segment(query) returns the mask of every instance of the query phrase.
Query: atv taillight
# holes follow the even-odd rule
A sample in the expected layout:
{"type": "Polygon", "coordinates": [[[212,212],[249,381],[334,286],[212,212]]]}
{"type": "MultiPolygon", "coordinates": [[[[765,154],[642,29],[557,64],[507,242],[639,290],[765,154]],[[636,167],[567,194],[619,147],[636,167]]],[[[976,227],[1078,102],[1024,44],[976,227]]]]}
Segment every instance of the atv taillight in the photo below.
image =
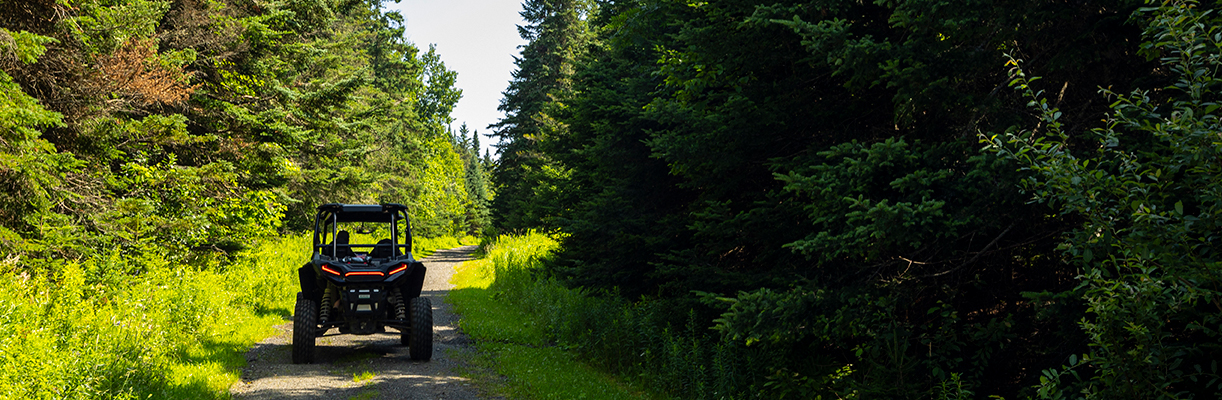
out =
{"type": "Polygon", "coordinates": [[[354,271],[346,274],[345,277],[350,276],[384,276],[383,272],[377,271],[354,271]]]}
{"type": "Polygon", "coordinates": [[[393,275],[397,273],[405,271],[407,268],[407,264],[403,263],[400,263],[398,267],[392,270],[387,274],[389,275],[393,275]]]}
{"type": "Polygon", "coordinates": [[[342,275],[337,271],[328,267],[329,266],[322,266],[321,269],[326,272],[339,276],[342,275]]]}

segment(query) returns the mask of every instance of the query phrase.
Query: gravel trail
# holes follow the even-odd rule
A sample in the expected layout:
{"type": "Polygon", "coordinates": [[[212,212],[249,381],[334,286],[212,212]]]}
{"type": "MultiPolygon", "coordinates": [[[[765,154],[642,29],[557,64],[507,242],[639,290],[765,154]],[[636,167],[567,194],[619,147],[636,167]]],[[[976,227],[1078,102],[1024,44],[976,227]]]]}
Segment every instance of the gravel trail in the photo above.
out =
{"type": "Polygon", "coordinates": [[[448,283],[456,265],[470,259],[477,246],[466,246],[448,250],[441,250],[422,260],[428,268],[422,296],[432,298],[434,324],[434,354],[430,362],[415,362],[410,360],[407,347],[400,345],[398,332],[364,336],[336,334],[334,329],[317,341],[315,364],[297,365],[291,363],[292,321],[276,326],[280,333],[258,344],[247,353],[248,367],[243,371],[241,380],[229,389],[235,399],[478,399],[475,388],[453,370],[460,364],[451,357],[453,351],[472,351],[468,338],[457,329],[458,318],[444,298],[453,285],[448,283]]]}

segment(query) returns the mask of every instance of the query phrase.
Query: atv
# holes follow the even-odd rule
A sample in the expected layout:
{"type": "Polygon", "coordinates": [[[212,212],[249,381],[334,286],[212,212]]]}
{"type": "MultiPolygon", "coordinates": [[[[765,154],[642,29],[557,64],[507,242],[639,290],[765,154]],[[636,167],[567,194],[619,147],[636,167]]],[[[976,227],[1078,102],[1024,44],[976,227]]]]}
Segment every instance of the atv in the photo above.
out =
{"type": "Polygon", "coordinates": [[[292,360],[296,365],[314,362],[315,340],[334,328],[341,334],[367,335],[386,332],[385,328],[390,327],[401,333],[401,344],[408,346],[411,360],[428,361],[432,355],[432,309],[430,299],[420,297],[426,271],[425,266],[413,258],[411,251],[411,226],[404,206],[400,204],[360,205],[331,203],[320,206],[316,215],[311,260],[298,270],[301,289],[297,296],[294,314],[292,360]],[[360,244],[348,242],[351,235],[348,229],[353,229],[359,238],[383,238],[375,243],[360,244]]]}

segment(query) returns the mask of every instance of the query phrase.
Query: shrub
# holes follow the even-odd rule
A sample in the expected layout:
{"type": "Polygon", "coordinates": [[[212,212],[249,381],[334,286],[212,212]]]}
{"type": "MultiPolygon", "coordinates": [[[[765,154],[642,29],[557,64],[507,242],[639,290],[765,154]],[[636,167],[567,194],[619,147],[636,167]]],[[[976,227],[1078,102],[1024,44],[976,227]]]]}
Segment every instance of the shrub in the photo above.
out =
{"type": "Polygon", "coordinates": [[[1165,1],[1139,11],[1150,16],[1142,48],[1148,57],[1159,57],[1175,82],[1159,91],[1138,90],[1126,95],[1101,90],[1114,101],[1106,126],[1092,131],[1094,141],[1084,149],[1073,146],[1083,140],[1071,137],[1059,121],[1062,113],[1032,88],[1033,82],[1013,59],[1012,85],[1025,94],[1041,117],[1042,133],[1031,131],[988,139],[993,150],[1016,160],[1036,173],[1025,186],[1038,200],[1056,205],[1064,215],[1080,217],[1084,222],[1060,246],[1081,269],[1080,286],[1074,291],[1090,308],[1079,324],[1089,340],[1089,352],[1069,357],[1066,365],[1043,371],[1039,393],[1042,398],[1062,398],[1078,391],[1090,398],[1170,398],[1215,397],[1222,392],[1222,378],[1217,369],[1222,321],[1218,305],[1222,297],[1222,260],[1215,237],[1222,219],[1222,167],[1218,133],[1221,129],[1216,77],[1222,56],[1222,26],[1218,16],[1198,10],[1195,0],[1165,1]]]}

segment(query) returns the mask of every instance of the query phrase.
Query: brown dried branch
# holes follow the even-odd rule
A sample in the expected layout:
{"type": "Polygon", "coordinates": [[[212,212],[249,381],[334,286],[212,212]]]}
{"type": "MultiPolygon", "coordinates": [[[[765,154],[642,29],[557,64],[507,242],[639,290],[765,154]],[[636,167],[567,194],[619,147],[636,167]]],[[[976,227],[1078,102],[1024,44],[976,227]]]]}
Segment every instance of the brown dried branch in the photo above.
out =
{"type": "Polygon", "coordinates": [[[109,90],[147,106],[155,103],[168,104],[178,104],[187,99],[199,85],[189,85],[189,79],[194,74],[185,72],[182,68],[167,68],[161,64],[155,53],[153,40],[129,40],[112,54],[99,57],[97,63],[101,77],[109,90]]]}

